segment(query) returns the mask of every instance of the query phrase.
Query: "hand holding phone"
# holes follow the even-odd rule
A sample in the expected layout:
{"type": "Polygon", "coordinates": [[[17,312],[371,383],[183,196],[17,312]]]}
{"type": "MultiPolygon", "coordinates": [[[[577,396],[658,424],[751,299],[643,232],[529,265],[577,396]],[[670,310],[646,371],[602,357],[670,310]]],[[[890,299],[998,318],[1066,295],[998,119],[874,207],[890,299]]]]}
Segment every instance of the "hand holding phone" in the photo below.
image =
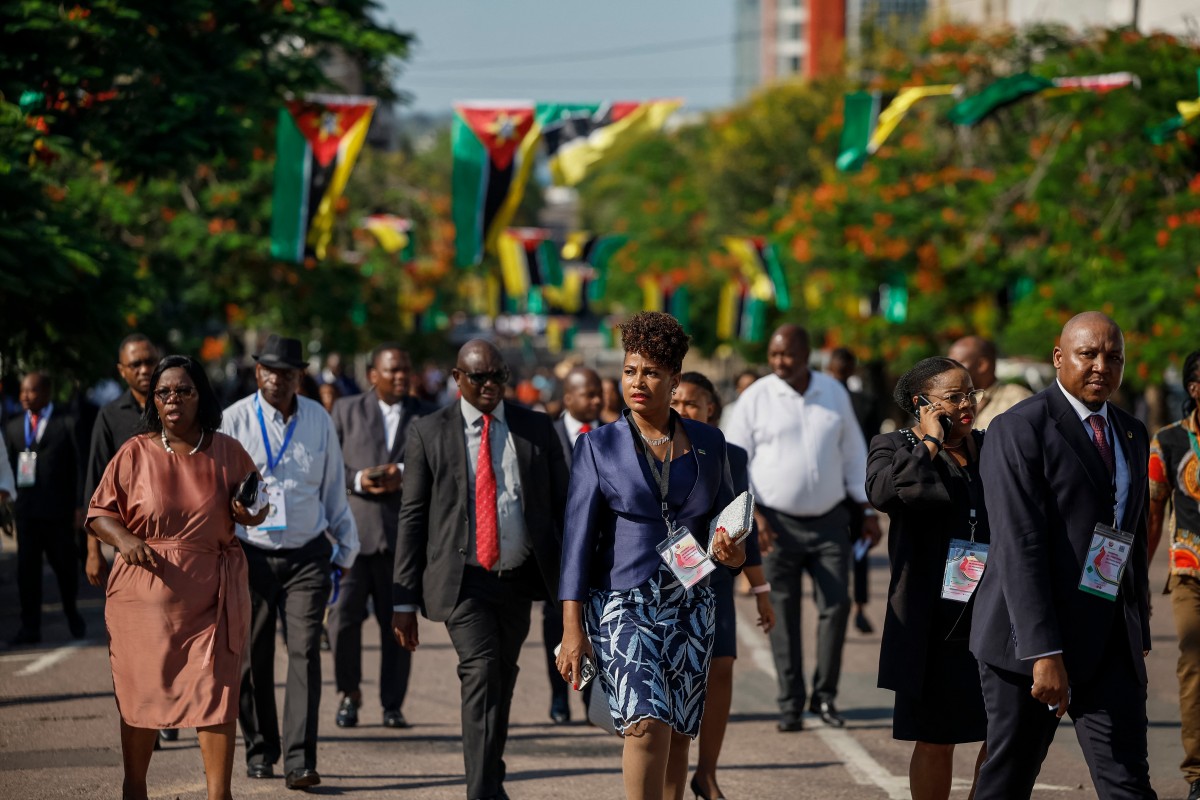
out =
{"type": "Polygon", "coordinates": [[[945,439],[953,428],[954,422],[948,415],[924,396],[918,396],[917,406],[922,415],[922,426],[923,424],[923,417],[927,414],[935,416],[941,427],[941,439],[945,439]]]}

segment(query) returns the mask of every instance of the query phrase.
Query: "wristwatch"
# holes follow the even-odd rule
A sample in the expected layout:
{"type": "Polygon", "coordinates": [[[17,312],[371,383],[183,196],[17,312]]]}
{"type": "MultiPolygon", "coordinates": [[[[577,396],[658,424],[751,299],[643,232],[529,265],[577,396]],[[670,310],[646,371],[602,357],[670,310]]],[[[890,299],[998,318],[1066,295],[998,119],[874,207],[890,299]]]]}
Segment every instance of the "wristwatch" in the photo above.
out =
{"type": "Polygon", "coordinates": [[[929,442],[933,443],[938,451],[941,451],[944,447],[943,442],[935,437],[929,434],[925,434],[922,438],[922,442],[929,442]]]}

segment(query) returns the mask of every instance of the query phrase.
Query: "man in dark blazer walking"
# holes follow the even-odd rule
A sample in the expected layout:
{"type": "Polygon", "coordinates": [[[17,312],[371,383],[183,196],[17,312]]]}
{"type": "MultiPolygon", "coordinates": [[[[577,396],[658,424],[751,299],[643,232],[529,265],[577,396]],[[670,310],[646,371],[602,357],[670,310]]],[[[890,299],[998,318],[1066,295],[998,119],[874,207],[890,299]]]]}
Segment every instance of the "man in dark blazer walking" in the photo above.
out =
{"type": "Polygon", "coordinates": [[[1147,557],[1148,435],[1142,423],[1107,401],[1120,385],[1124,366],[1123,334],[1114,321],[1099,312],[1085,312],[1068,321],[1052,354],[1058,381],[1040,393],[1020,403],[991,422],[980,460],[991,527],[991,554],[976,597],[970,645],[978,660],[988,720],[987,757],[978,776],[976,800],[1028,798],[1062,715],[1070,713],[1099,798],[1155,798],[1148,776],[1145,656],[1150,648],[1147,557]]]}
{"type": "Polygon", "coordinates": [[[367,376],[373,390],[336,401],[332,416],[342,449],[349,504],[357,525],[361,550],[352,567],[341,575],[338,600],[334,604],[328,621],[337,687],[342,696],[335,720],[339,727],[355,727],[362,702],[360,687],[362,675],[362,629],[368,597],[372,600],[381,635],[381,661],[379,687],[383,726],[391,728],[408,728],[402,709],[411,670],[411,652],[399,647],[391,631],[392,582],[403,477],[405,444],[410,423],[433,410],[409,394],[412,360],[398,343],[386,342],[373,350],[367,376]]]}
{"type": "Polygon", "coordinates": [[[519,653],[530,627],[531,601],[556,598],[567,482],[563,450],[548,416],[502,401],[509,371],[498,349],[484,340],[472,340],[461,348],[453,374],[462,400],[415,422],[409,432],[394,576],[394,632],[400,646],[413,651],[419,644],[416,612],[420,607],[431,621],[444,622],[459,658],[462,702],[462,729],[468,798],[505,798],[503,756],[519,653]]]}
{"type": "MultiPolygon", "coordinates": [[[[579,438],[603,424],[599,418],[603,403],[603,391],[599,375],[590,368],[580,366],[572,369],[563,380],[563,394],[564,412],[553,424],[565,454],[569,473],[574,445],[579,438]]],[[[555,600],[549,600],[543,606],[542,632],[551,692],[550,718],[556,724],[565,724],[571,720],[568,688],[557,667],[554,650],[562,640],[563,624],[560,604],[555,600]]],[[[592,688],[590,683],[581,693],[585,709],[589,706],[592,688]]]]}
{"type": "Polygon", "coordinates": [[[44,555],[55,574],[63,607],[72,637],[78,639],[86,636],[86,626],[76,604],[80,566],[74,534],[81,521],[81,486],[83,475],[83,460],[78,441],[76,420],[64,411],[57,410],[51,401],[52,385],[48,375],[31,371],[21,380],[19,397],[24,413],[9,420],[5,429],[6,454],[16,478],[17,496],[14,507],[18,544],[17,575],[21,612],[21,626],[8,643],[13,646],[36,644],[41,640],[42,566],[44,555]]]}

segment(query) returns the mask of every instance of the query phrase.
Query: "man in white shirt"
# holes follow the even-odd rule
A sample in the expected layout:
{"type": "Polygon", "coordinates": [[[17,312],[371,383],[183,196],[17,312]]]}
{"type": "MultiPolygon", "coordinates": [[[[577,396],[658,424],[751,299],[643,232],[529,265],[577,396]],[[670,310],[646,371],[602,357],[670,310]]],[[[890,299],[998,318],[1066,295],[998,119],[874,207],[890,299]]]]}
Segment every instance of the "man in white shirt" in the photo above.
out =
{"type": "Polygon", "coordinates": [[[254,528],[234,528],[247,556],[252,607],[250,646],[242,679],[240,721],[246,742],[247,775],[252,778],[273,778],[273,764],[283,756],[287,789],[302,789],[321,783],[316,768],[319,705],[321,689],[320,631],[331,589],[333,569],[350,570],[360,549],[357,529],[347,502],[343,459],[333,422],[321,404],[296,394],[305,365],[299,340],[271,335],[256,360],[257,392],[226,409],[221,430],[239,441],[254,461],[266,484],[262,489],[272,509],[262,524],[254,528]],[[276,614],[281,605],[287,621],[288,671],[281,742],[275,699],[275,646],[276,614]]]}
{"type": "Polygon", "coordinates": [[[756,517],[767,577],[771,585],[780,622],[770,635],[779,685],[780,731],[802,731],[807,694],[803,670],[800,608],[803,571],[808,571],[815,585],[819,617],[817,660],[809,709],[831,726],[845,725],[835,705],[850,604],[848,581],[851,547],[848,512],[843,503],[848,497],[864,509],[863,537],[877,543],[880,528],[865,495],[866,446],[848,393],[834,378],[808,369],[809,341],[805,329],[786,324],[774,332],[768,345],[768,360],[773,374],[755,382],[741,396],[726,431],[727,440],[748,451],[750,480],[758,506],[756,517]]]}

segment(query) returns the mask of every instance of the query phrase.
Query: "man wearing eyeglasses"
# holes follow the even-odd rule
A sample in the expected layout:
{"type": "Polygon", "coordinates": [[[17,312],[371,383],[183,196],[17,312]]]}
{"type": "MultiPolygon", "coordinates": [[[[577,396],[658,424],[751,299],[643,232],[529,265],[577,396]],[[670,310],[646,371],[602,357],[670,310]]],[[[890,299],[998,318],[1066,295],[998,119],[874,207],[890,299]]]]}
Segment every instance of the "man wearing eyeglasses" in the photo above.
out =
{"type": "Polygon", "coordinates": [[[976,406],[976,416],[972,428],[985,431],[994,418],[1033,394],[1029,389],[1019,384],[998,382],[996,374],[997,350],[994,343],[981,337],[972,335],[961,338],[953,343],[947,354],[949,358],[959,362],[968,372],[976,391],[980,393],[979,401],[976,406]]]}
{"type": "Polygon", "coordinates": [[[445,623],[458,657],[461,683],[463,744],[468,798],[505,798],[503,754],[519,653],[530,627],[531,601],[557,598],[563,515],[566,501],[567,471],[563,450],[549,416],[502,401],[510,373],[499,351],[489,342],[474,339],[461,348],[453,374],[462,400],[412,423],[408,440],[395,565],[393,630],[399,645],[411,651],[419,645],[417,608],[431,621],[445,623]]]}
{"type": "MultiPolygon", "coordinates": [[[[118,351],[117,371],[128,387],[124,393],[101,409],[93,426],[83,497],[85,504],[90,500],[108,464],[123,444],[142,429],[142,418],[153,373],[159,359],[158,352],[148,337],[140,333],[132,333],[121,342],[118,351]]],[[[88,536],[85,573],[89,584],[102,588],[107,582],[109,564],[102,551],[102,544],[96,536],[88,536]]],[[[178,733],[173,729],[169,735],[178,733]]]]}

